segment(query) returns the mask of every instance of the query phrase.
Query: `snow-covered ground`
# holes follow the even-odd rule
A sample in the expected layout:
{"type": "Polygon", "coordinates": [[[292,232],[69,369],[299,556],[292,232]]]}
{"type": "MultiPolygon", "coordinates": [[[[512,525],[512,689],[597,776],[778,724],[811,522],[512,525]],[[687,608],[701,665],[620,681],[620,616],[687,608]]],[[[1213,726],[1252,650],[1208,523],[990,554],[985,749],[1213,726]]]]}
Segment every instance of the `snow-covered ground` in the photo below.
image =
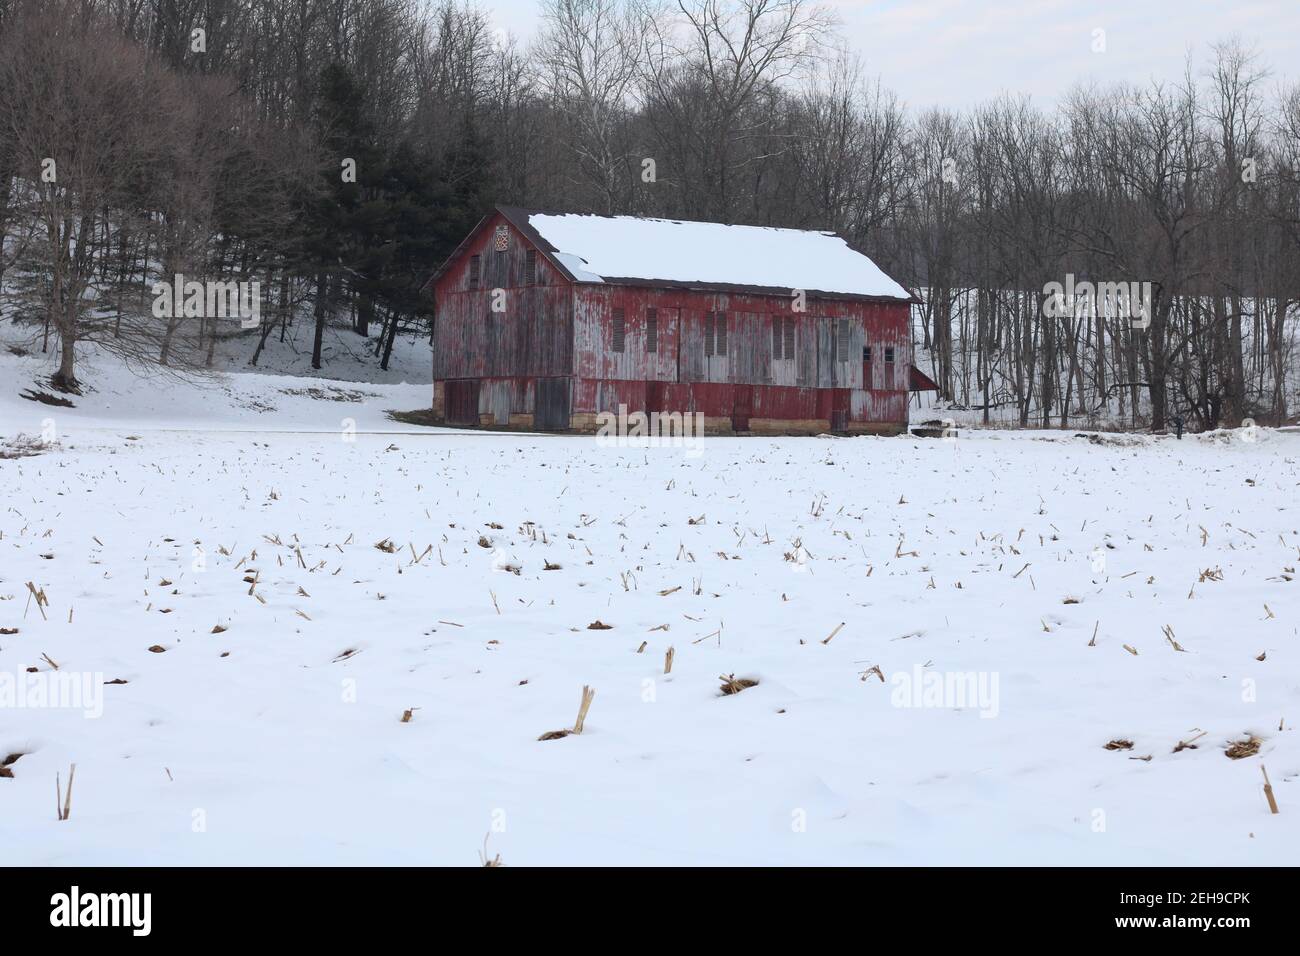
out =
{"type": "MultiPolygon", "coordinates": [[[[182,377],[157,370],[128,369],[119,359],[90,346],[79,347],[77,371],[85,394],[67,397],[76,406],[72,410],[23,399],[22,392],[50,392],[46,380],[53,367],[51,358],[34,350],[28,340],[0,326],[0,435],[19,433],[38,436],[51,426],[61,439],[67,437],[64,428],[85,434],[88,429],[194,429],[204,431],[324,431],[339,434],[348,429],[387,430],[407,428],[387,418],[388,410],[407,411],[429,407],[432,399],[431,361],[425,375],[426,381],[339,381],[325,374],[312,378],[283,349],[271,350],[271,359],[293,370],[293,374],[279,374],[266,366],[250,369],[237,362],[235,372],[189,373],[182,377]],[[16,355],[10,345],[27,354],[16,355]]],[[[364,367],[366,372],[385,377],[372,362],[364,367]]]]}
{"type": "Polygon", "coordinates": [[[316,371],[310,366],[314,329],[310,319],[301,319],[286,330],[284,341],[280,341],[278,330],[268,337],[256,367],[249,367],[248,363],[256,350],[259,333],[255,330],[232,335],[221,342],[217,351],[217,368],[238,374],[263,373],[388,384],[417,383],[432,387],[432,356],[428,337],[408,334],[396,337],[387,372],[379,367],[376,349],[382,353],[382,343],[378,342],[379,325],[375,324],[373,337],[364,339],[345,327],[327,326],[323,338],[323,368],[316,371]]]}
{"type": "Polygon", "coordinates": [[[415,429],[387,420],[383,410],[427,406],[428,385],[333,385],[356,398],[288,392],[327,384],[260,374],[209,386],[127,379],[102,367],[75,410],[23,401],[35,359],[0,354],[0,444],[19,433],[55,439],[43,454],[0,460],[0,676],[11,692],[0,712],[0,755],[21,753],[0,783],[0,844],[6,864],[476,863],[482,850],[508,864],[1293,864],[1300,841],[1300,704],[1298,434],[1263,430],[1173,440],[1108,436],[1100,444],[1062,432],[969,432],[949,441],[908,438],[705,439],[695,455],[683,449],[609,447],[591,439],[415,429]],[[87,675],[81,706],[39,707],[38,692],[87,675]],[[582,734],[539,742],[539,735],[573,726],[584,684],[596,690],[582,734]],[[77,764],[69,820],[55,820],[54,787],[77,764]],[[1259,755],[1229,760],[1226,746],[1255,736],[1259,755]],[[720,694],[720,674],[759,681],[734,695],[720,694]],[[1267,767],[1281,814],[1269,814],[1259,765],[1267,767]],[[38,609],[26,582],[49,599],[38,609]]]}

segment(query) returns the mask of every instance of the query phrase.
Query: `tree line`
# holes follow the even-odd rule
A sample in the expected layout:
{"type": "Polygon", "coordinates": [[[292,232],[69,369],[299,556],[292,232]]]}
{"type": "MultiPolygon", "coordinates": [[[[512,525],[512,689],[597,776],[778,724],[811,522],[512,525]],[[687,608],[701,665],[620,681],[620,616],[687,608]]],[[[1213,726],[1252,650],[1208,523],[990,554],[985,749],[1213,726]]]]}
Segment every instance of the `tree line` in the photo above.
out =
{"type": "Polygon", "coordinates": [[[1197,53],[1181,75],[1138,85],[1079,86],[1048,109],[1008,94],[965,111],[908,108],[842,39],[831,13],[809,0],[540,0],[541,28],[527,46],[494,26],[490,11],[464,0],[0,0],[0,273],[10,289],[31,285],[32,317],[61,351],[56,385],[76,388],[75,343],[89,339],[132,359],[173,368],[204,367],[230,323],[150,315],[150,286],[164,276],[261,279],[259,346],[296,322],[313,322],[313,365],[321,368],[326,324],[347,323],[386,368],[396,335],[426,333],[434,316],[421,284],[493,203],[834,230],[917,293],[918,362],[938,381],[943,399],[993,419],[1051,426],[1118,419],[1162,429],[1175,414],[1197,427],[1286,419],[1300,265],[1300,88],[1279,86],[1253,51],[1232,38],[1197,53]],[[1103,303],[1053,303],[1052,288],[1064,282],[1137,283],[1150,290],[1140,322],[1103,303]]]}

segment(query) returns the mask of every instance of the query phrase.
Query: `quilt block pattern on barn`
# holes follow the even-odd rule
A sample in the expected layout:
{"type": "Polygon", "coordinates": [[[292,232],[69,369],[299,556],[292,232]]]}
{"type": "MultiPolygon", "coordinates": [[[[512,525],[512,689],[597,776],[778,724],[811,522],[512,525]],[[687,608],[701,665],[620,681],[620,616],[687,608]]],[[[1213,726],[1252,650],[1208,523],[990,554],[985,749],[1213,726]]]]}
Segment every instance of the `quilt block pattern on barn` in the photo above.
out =
{"type": "Polygon", "coordinates": [[[453,425],[550,431],[597,431],[602,413],[702,414],[706,432],[731,434],[900,433],[907,429],[912,360],[910,293],[834,233],[637,217],[554,213],[500,206],[483,219],[427,282],[436,307],[433,339],[434,419],[453,425]]]}

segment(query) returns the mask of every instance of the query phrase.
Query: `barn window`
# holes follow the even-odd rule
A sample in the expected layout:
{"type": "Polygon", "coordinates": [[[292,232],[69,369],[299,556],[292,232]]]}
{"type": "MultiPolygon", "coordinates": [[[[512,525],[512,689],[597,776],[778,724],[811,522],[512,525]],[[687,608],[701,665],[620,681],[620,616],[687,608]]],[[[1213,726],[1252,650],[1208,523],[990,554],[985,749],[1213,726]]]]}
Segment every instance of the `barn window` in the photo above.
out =
{"type": "Polygon", "coordinates": [[[524,284],[530,286],[536,284],[536,250],[529,248],[525,254],[525,265],[524,284]]]}
{"type": "Polygon", "coordinates": [[[850,345],[850,323],[848,319],[838,319],[838,339],[837,354],[842,361],[849,361],[851,356],[850,345]]]}
{"type": "Polygon", "coordinates": [[[613,328],[612,351],[616,353],[623,353],[625,349],[625,312],[623,308],[615,308],[613,311],[613,328]]]}
{"type": "Polygon", "coordinates": [[[726,356],[728,351],[727,346],[727,313],[720,312],[715,314],[715,323],[716,341],[715,354],[722,356],[726,356]]]}
{"type": "Polygon", "coordinates": [[[658,331],[657,312],[656,308],[647,308],[646,313],[646,349],[647,353],[657,353],[657,335],[658,331]]]}
{"type": "Polygon", "coordinates": [[[872,350],[870,346],[864,346],[862,352],[862,360],[866,363],[870,363],[872,360],[872,350]]]}
{"type": "Polygon", "coordinates": [[[708,357],[715,354],[715,331],[714,312],[705,313],[704,319],[703,336],[704,355],[708,357]]]}
{"type": "Polygon", "coordinates": [[[474,289],[479,287],[481,279],[481,255],[473,255],[470,257],[469,270],[469,288],[474,289]]]}
{"type": "Polygon", "coordinates": [[[773,317],[772,340],[772,355],[774,359],[794,359],[794,320],[789,317],[778,317],[773,317]]]}
{"type": "Polygon", "coordinates": [[[895,360],[895,351],[893,347],[886,347],[884,351],[884,360],[886,364],[893,364],[895,360]]]}
{"type": "Polygon", "coordinates": [[[508,278],[508,259],[506,251],[496,251],[494,254],[494,261],[496,279],[495,286],[503,289],[509,285],[508,278]]]}

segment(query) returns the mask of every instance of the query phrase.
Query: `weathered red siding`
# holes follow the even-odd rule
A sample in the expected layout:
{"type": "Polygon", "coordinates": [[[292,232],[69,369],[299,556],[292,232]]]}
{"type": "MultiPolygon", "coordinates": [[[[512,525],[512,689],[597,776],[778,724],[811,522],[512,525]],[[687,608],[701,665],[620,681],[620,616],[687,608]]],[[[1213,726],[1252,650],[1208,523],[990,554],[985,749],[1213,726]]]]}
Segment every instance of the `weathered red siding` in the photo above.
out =
{"type": "Polygon", "coordinates": [[[808,431],[824,428],[906,430],[908,373],[912,360],[908,303],[808,297],[805,311],[795,311],[792,296],[593,283],[572,283],[538,251],[535,284],[525,285],[525,266],[530,240],[499,212],[489,216],[436,281],[434,347],[435,413],[469,424],[476,404],[479,425],[552,428],[567,416],[571,428],[591,430],[596,414],[617,410],[704,413],[712,430],[808,431]],[[708,313],[726,314],[726,348],[706,356],[705,324],[708,313]],[[774,357],[773,320],[789,318],[794,322],[794,357],[774,357]],[[657,348],[648,351],[647,309],[657,310],[657,348]],[[615,351],[615,309],[624,312],[623,350],[615,351]],[[473,255],[482,257],[479,288],[470,288],[470,262],[473,255]],[[537,406],[537,379],[546,380],[545,410],[537,406]],[[496,251],[497,228],[507,229],[507,249],[496,251]],[[836,335],[840,319],[848,319],[847,340],[836,335]],[[870,363],[863,360],[864,345],[871,348],[870,363]],[[885,363],[887,348],[893,350],[893,363],[885,363]]]}
{"type": "Polygon", "coordinates": [[[536,258],[537,282],[531,286],[524,285],[525,256],[530,244],[497,213],[434,286],[435,320],[433,343],[433,379],[568,375],[572,373],[572,286],[540,254],[536,258]],[[473,255],[479,255],[482,269],[478,288],[470,288],[470,263],[473,255]],[[498,255],[494,247],[497,225],[508,229],[508,248],[498,255]],[[494,300],[503,310],[493,311],[494,300]]]}
{"type": "Polygon", "coordinates": [[[735,384],[753,385],[751,418],[799,421],[831,420],[833,410],[846,412],[846,422],[907,424],[907,369],[911,361],[908,305],[847,300],[808,299],[806,312],[793,311],[793,298],[622,286],[582,285],[575,287],[574,326],[575,412],[616,412],[621,403],[631,411],[699,411],[710,417],[732,417],[736,402],[735,384]],[[705,356],[704,317],[719,311],[727,316],[727,353],[705,356]],[[773,324],[775,317],[794,321],[795,357],[774,359],[773,324]],[[613,317],[615,308],[624,309],[625,333],[623,353],[613,352],[613,317]],[[837,319],[850,319],[848,349],[842,358],[832,341],[837,319]],[[660,402],[647,402],[646,382],[691,383],[695,387],[662,390],[660,402]],[[646,315],[652,307],[658,316],[658,351],[646,351],[646,315]],[[873,348],[870,365],[862,360],[865,345],[873,348]],[[886,348],[894,349],[894,363],[885,363],[886,348]],[[724,387],[701,388],[705,383],[724,387]]]}

